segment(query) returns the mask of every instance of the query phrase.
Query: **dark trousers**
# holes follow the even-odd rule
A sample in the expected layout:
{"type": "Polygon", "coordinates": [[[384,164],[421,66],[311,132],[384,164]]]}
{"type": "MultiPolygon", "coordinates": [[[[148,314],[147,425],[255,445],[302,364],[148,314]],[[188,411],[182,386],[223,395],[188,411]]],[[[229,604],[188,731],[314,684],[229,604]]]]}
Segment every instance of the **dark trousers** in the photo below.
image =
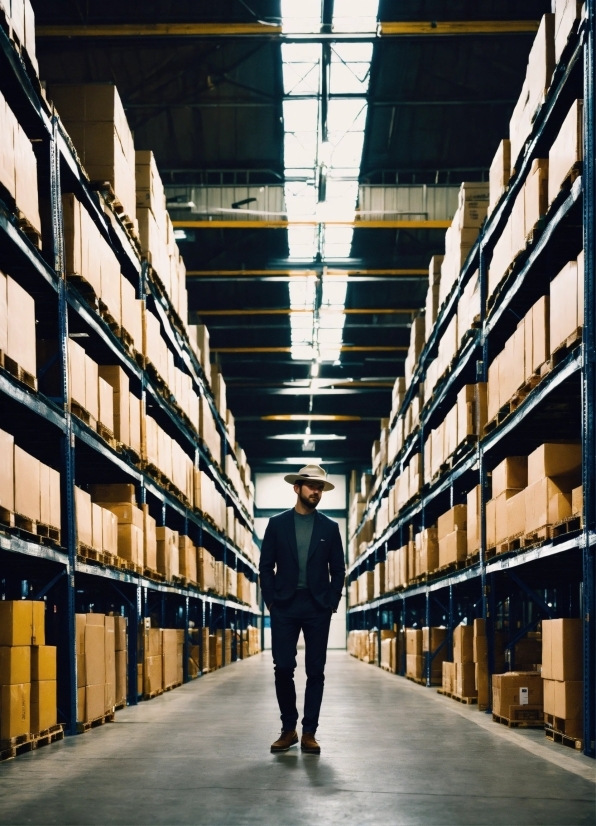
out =
{"type": "Polygon", "coordinates": [[[299,590],[289,605],[272,605],[271,610],[272,652],[275,669],[275,687],[280,710],[283,729],[290,731],[296,728],[298,717],[294,679],[296,665],[297,645],[301,629],[303,631],[305,643],[305,667],[307,678],[304,706],[303,731],[316,732],[324,688],[324,672],[330,623],[332,613],[330,609],[322,609],[313,599],[308,590],[299,590]]]}

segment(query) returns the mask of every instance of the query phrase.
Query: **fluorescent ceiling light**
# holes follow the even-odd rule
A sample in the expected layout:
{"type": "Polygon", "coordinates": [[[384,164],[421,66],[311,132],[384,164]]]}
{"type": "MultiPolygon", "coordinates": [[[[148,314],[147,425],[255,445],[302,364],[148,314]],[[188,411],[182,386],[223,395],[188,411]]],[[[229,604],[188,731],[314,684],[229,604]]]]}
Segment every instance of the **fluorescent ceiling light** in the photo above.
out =
{"type": "Polygon", "coordinates": [[[300,457],[289,457],[285,459],[286,463],[298,464],[304,467],[305,461],[308,465],[314,463],[319,464],[323,462],[323,459],[319,457],[302,456],[300,457]]]}

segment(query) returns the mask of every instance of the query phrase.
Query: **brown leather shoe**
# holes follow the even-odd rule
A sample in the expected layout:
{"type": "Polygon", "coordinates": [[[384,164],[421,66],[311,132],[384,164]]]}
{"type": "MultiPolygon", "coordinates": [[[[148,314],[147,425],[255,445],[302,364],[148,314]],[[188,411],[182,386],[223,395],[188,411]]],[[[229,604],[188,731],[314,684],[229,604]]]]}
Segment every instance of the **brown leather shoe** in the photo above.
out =
{"type": "Polygon", "coordinates": [[[298,743],[298,736],[296,730],[290,731],[286,731],[282,730],[280,737],[271,746],[271,752],[274,753],[283,752],[289,750],[294,745],[298,743]]]}
{"type": "Polygon", "coordinates": [[[301,750],[306,753],[315,754],[320,754],[321,750],[320,746],[316,740],[314,734],[311,732],[303,732],[301,740],[301,750]]]}

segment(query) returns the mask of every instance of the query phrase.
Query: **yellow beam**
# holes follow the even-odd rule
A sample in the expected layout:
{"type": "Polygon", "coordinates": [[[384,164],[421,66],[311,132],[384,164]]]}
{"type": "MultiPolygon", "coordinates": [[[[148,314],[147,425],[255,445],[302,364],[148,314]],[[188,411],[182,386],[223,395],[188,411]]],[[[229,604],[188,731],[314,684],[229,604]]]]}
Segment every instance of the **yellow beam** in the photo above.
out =
{"type": "Polygon", "coordinates": [[[266,421],[361,421],[361,417],[353,415],[313,414],[273,414],[261,416],[261,420],[266,421]]]}
{"type": "MultiPolygon", "coordinates": [[[[294,309],[286,308],[284,309],[245,309],[211,310],[200,310],[196,311],[199,316],[258,316],[281,315],[306,314],[312,314],[312,309],[294,309]]],[[[322,313],[357,314],[410,314],[419,310],[402,308],[398,309],[378,308],[364,309],[366,308],[350,309],[334,309],[322,308],[322,313]]]]}
{"type": "Polygon", "coordinates": [[[259,23],[158,23],[154,24],[100,24],[86,25],[82,24],[64,25],[42,25],[36,27],[36,36],[44,38],[87,37],[108,38],[169,37],[251,36],[258,35],[273,36],[282,34],[281,26],[271,26],[259,23]]]}
{"type": "MultiPolygon", "coordinates": [[[[315,270],[304,270],[282,269],[276,270],[270,269],[268,270],[187,270],[186,277],[235,277],[239,276],[254,277],[269,277],[273,278],[282,276],[286,277],[316,277],[321,274],[315,270]]],[[[327,269],[325,273],[326,277],[345,277],[362,275],[379,276],[428,276],[428,268],[414,269],[392,268],[394,269],[327,269]]]]}
{"type": "Polygon", "coordinates": [[[193,220],[178,220],[172,222],[174,228],[187,229],[284,229],[291,227],[316,227],[321,225],[336,227],[344,227],[356,229],[448,229],[451,224],[451,220],[418,220],[358,221],[318,221],[314,220],[308,221],[266,220],[215,220],[211,221],[193,220]]]}
{"type": "Polygon", "coordinates": [[[530,20],[464,21],[444,21],[380,22],[379,27],[380,36],[416,36],[465,35],[509,34],[522,33],[536,33],[539,26],[539,20],[530,20]]]}
{"type": "MultiPolygon", "coordinates": [[[[282,37],[282,27],[258,23],[195,23],[119,24],[97,24],[41,25],[36,27],[36,36],[40,38],[133,38],[156,37],[197,37],[201,38],[251,36],[282,37]]],[[[538,31],[539,20],[474,21],[444,21],[380,22],[377,34],[384,37],[409,36],[476,35],[531,33],[538,31]]],[[[327,40],[355,38],[353,33],[334,32],[320,37],[327,40]]],[[[290,34],[283,37],[288,40],[297,39],[317,40],[318,34],[290,34]]]]}
{"type": "MultiPolygon", "coordinates": [[[[253,347],[231,347],[211,348],[211,352],[232,354],[233,353],[241,354],[256,353],[288,353],[292,351],[292,347],[262,347],[257,346],[253,347]]],[[[340,348],[342,352],[348,352],[407,351],[409,346],[363,346],[345,345],[340,348]]]]}

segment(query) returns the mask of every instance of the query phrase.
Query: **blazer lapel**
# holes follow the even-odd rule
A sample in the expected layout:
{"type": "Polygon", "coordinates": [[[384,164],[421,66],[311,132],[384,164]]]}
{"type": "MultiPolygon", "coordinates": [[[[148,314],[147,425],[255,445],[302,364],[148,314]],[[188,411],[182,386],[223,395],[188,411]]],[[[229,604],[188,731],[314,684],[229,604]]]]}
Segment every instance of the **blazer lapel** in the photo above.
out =
{"type": "Polygon", "coordinates": [[[315,517],[307,559],[311,559],[310,558],[323,535],[324,531],[324,521],[315,510],[315,517]]]}
{"type": "Polygon", "coordinates": [[[294,519],[294,509],[286,511],[285,527],[289,545],[295,559],[298,563],[298,557],[295,528],[294,519]]]}

